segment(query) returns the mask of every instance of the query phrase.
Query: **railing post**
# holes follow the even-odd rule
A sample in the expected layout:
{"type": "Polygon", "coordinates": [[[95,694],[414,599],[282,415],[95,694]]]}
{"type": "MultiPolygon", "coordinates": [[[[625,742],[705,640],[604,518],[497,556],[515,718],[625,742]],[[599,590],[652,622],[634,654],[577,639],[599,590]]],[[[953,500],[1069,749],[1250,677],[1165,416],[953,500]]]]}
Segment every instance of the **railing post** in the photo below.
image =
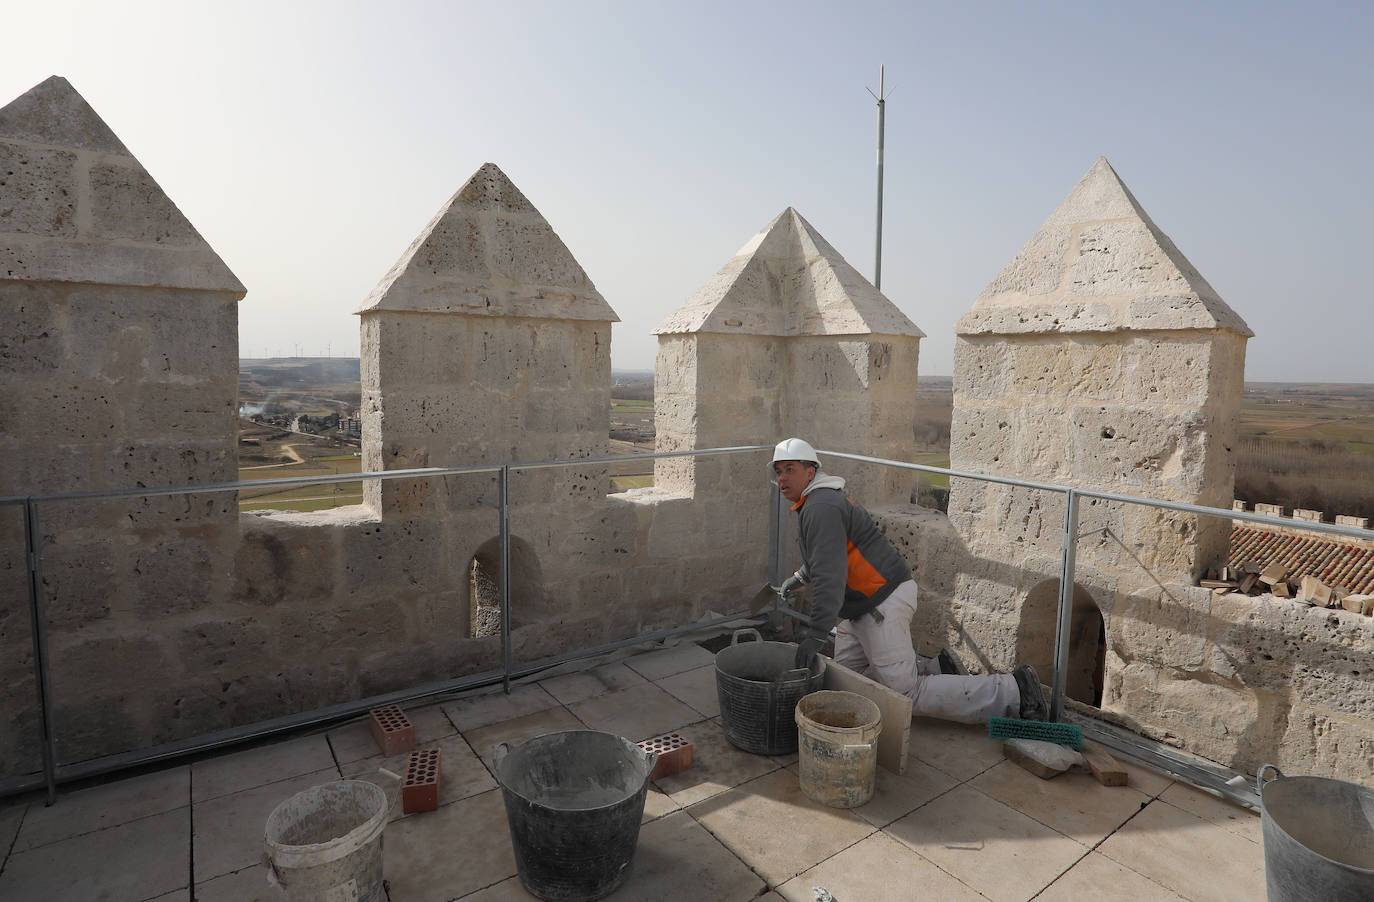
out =
{"type": "Polygon", "coordinates": [[[782,565],[781,542],[781,495],[775,482],[770,481],[769,507],[769,545],[768,576],[770,585],[776,586],[780,584],[782,579],[781,570],[782,565]]]}
{"type": "Polygon", "coordinates": [[[1057,614],[1057,626],[1055,639],[1050,720],[1056,722],[1061,719],[1067,674],[1076,566],[1076,550],[1078,522],[1078,493],[1072,488],[1067,488],[1066,494],[1065,529],[1057,614]]]}
{"type": "Polygon", "coordinates": [[[38,526],[36,505],[30,497],[24,503],[24,523],[35,675],[40,717],[40,731],[44,777],[47,795],[47,805],[54,804],[56,797],[56,758],[48,664],[40,549],[41,541],[38,526]]]}
{"type": "Polygon", "coordinates": [[[511,690],[510,683],[512,668],[511,606],[510,587],[510,521],[509,502],[510,464],[503,464],[499,476],[499,587],[501,602],[501,649],[504,693],[509,694],[511,690]]]}

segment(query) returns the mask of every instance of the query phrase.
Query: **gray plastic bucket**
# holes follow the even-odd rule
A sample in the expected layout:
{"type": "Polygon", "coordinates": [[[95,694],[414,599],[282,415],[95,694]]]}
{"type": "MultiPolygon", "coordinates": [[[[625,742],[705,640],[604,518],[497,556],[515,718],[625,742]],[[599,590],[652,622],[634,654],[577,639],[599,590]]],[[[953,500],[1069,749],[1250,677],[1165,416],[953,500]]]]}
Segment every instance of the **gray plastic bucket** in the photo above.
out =
{"type": "Polygon", "coordinates": [[[494,747],[495,772],[503,794],[519,879],[532,895],[551,902],[590,902],[615,891],[625,879],[634,856],[650,777],[658,757],[613,733],[584,730],[547,733],[513,749],[505,742],[494,747]]]}
{"type": "Polygon", "coordinates": [[[390,812],[386,792],[371,782],[351,780],[326,783],[300,792],[279,804],[267,818],[265,839],[270,882],[278,886],[290,902],[380,902],[383,898],[382,834],[390,812]]]}
{"type": "Polygon", "coordinates": [[[743,751],[764,755],[780,755],[797,752],[798,733],[794,721],[794,708],[803,696],[821,689],[824,683],[824,661],[818,655],[807,670],[793,668],[797,646],[793,643],[765,642],[756,629],[747,628],[735,631],[730,646],[722,649],[715,657],[718,698],[722,727],[728,742],[743,751]],[[755,641],[740,643],[742,637],[752,636],[755,641]]]}
{"type": "Polygon", "coordinates": [[[1257,787],[1261,801],[1268,902],[1367,902],[1374,899],[1374,789],[1335,779],[1308,776],[1286,777],[1273,764],[1264,764],[1257,775],[1257,787]],[[1266,770],[1272,770],[1277,778],[1265,781],[1266,770]]]}

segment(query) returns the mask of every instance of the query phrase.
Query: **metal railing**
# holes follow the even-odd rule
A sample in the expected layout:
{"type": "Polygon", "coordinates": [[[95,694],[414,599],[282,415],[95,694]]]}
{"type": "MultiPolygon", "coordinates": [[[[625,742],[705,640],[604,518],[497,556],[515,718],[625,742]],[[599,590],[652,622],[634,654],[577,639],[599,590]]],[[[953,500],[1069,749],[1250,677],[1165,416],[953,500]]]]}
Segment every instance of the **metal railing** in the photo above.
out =
{"type": "MultiPolygon", "coordinates": [[[[20,506],[23,514],[29,601],[43,763],[42,776],[0,778],[0,795],[46,787],[49,805],[55,800],[57,784],[107,773],[356,716],[375,707],[501,683],[509,693],[511,680],[633,645],[750,619],[750,612],[742,610],[705,621],[649,632],[520,664],[513,661],[509,570],[511,565],[510,490],[512,472],[625,462],[622,455],[520,463],[426,468],[195,485],[0,497],[0,506],[20,506]],[[49,671],[38,504],[54,502],[211,493],[253,487],[325,484],[366,480],[417,479],[491,473],[498,477],[500,633],[501,670],[472,674],[139,749],[68,764],[57,761],[49,671]]],[[[1078,535],[1079,500],[1089,498],[1293,529],[1293,519],[958,470],[822,449],[828,456],[854,462],[1057,493],[1066,498],[1055,634],[1050,719],[1063,720],[1078,535]]],[[[1093,739],[1240,804],[1256,807],[1257,797],[1246,781],[1224,769],[1205,766],[1152,741],[1073,714],[1093,739]]],[[[774,485],[770,492],[768,571],[772,585],[782,581],[784,501],[774,485]]],[[[752,445],[638,455],[639,460],[738,454],[768,450],[768,446],[752,445]]],[[[1361,539],[1374,539],[1374,530],[1303,521],[1302,530],[1361,539]]],[[[763,613],[779,613],[805,620],[806,614],[790,609],[779,599],[763,613]]]]}

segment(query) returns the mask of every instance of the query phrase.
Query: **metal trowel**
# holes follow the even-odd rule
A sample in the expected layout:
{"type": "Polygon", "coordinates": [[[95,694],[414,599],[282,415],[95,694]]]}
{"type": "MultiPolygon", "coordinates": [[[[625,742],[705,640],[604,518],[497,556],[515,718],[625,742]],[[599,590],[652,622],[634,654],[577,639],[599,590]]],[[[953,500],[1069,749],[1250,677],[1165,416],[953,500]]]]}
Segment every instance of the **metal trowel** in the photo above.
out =
{"type": "Polygon", "coordinates": [[[749,603],[749,607],[750,613],[757,613],[767,607],[780,598],[780,591],[773,586],[765,584],[751,599],[749,603]]]}

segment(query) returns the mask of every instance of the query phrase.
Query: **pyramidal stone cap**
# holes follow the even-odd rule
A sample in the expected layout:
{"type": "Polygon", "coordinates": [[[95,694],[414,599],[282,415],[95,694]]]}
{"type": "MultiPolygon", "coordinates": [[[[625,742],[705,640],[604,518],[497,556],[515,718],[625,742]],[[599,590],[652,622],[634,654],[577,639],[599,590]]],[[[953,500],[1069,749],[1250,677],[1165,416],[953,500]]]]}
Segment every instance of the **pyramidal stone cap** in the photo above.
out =
{"type": "Polygon", "coordinates": [[[63,282],[197,290],[245,296],[245,288],[111,129],[65,78],[52,76],[0,109],[0,280],[63,282]]]}
{"type": "Polygon", "coordinates": [[[721,332],[775,336],[879,334],[924,337],[923,333],[895,305],[856,270],[795,209],[788,207],[738,251],[736,255],[654,330],[654,334],[721,332]]]}
{"type": "Polygon", "coordinates": [[[1254,334],[1149,217],[1104,156],[1094,164],[1056,210],[955,325],[960,335],[1129,331],[1228,330],[1249,338],[1254,334]]]}
{"type": "Polygon", "coordinates": [[[387,311],[551,318],[615,322],[619,319],[543,216],[496,165],[486,162],[441,208],[355,313],[387,311]]]}

